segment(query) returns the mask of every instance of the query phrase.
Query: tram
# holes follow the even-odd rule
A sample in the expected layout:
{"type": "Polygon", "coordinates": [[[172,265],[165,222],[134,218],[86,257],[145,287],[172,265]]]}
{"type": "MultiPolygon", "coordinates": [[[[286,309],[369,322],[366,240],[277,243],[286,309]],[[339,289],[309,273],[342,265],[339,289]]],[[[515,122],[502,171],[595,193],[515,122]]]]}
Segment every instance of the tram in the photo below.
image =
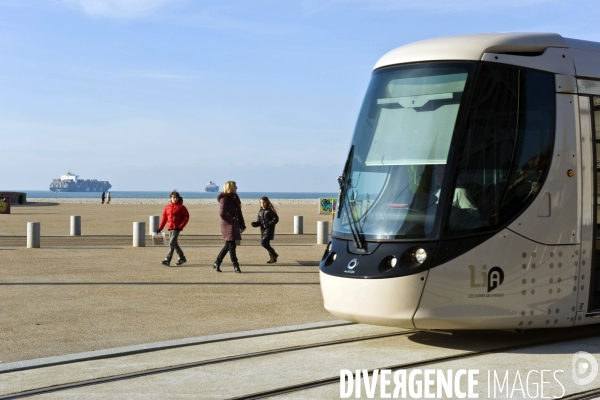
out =
{"type": "Polygon", "coordinates": [[[497,33],[445,37],[408,44],[388,52],[376,63],[358,119],[342,175],[339,179],[340,192],[330,240],[320,263],[320,279],[325,308],[336,317],[361,323],[428,330],[556,328],[600,323],[600,260],[597,239],[600,172],[600,43],[571,39],[550,33],[497,33]]]}

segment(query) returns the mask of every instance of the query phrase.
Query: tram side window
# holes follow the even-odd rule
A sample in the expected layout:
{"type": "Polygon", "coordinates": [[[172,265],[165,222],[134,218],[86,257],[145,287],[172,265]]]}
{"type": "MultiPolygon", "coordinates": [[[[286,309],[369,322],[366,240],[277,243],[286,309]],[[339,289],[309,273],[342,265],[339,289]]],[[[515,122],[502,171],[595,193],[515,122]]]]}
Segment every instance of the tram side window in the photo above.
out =
{"type": "Polygon", "coordinates": [[[445,231],[446,236],[471,232],[487,231],[499,229],[523,211],[540,189],[549,167],[554,134],[555,105],[554,78],[553,74],[494,64],[482,64],[477,73],[473,94],[459,151],[453,192],[463,189],[468,194],[477,208],[477,214],[452,204],[445,231]]]}

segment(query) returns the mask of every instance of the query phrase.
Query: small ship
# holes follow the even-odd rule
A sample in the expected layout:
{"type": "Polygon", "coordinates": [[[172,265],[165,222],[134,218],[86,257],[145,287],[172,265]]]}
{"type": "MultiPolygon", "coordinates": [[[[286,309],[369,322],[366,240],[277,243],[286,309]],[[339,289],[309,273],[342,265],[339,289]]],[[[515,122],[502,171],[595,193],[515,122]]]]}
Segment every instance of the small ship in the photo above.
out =
{"type": "Polygon", "coordinates": [[[54,179],[50,185],[48,190],[55,192],[102,192],[107,191],[113,186],[107,181],[99,181],[95,179],[79,179],[79,176],[68,171],[65,175],[61,175],[60,179],[54,179]]]}
{"type": "Polygon", "coordinates": [[[205,187],[205,192],[218,192],[219,190],[219,186],[216,185],[214,181],[211,180],[205,187]]]}

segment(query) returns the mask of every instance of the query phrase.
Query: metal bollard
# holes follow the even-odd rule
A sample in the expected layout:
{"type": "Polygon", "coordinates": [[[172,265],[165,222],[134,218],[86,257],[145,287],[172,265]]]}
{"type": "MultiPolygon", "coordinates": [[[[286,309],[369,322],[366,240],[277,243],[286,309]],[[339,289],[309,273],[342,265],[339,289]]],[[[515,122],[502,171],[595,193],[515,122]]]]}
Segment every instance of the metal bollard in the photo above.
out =
{"type": "Polygon", "coordinates": [[[81,216],[71,216],[70,219],[70,235],[73,236],[80,236],[81,234],[81,216]]]}
{"type": "Polygon", "coordinates": [[[27,222],[27,248],[40,248],[40,222],[27,222]]]}
{"type": "Polygon", "coordinates": [[[303,216],[294,216],[294,234],[303,234],[303,216]]]}
{"type": "Polygon", "coordinates": [[[318,221],[317,224],[317,244],[328,244],[329,238],[329,222],[327,221],[318,221]]]}
{"type": "Polygon", "coordinates": [[[145,247],[145,223],[143,222],[134,222],[133,225],[133,247],[145,247]]]}
{"type": "Polygon", "coordinates": [[[158,216],[150,216],[149,219],[149,229],[148,234],[151,235],[156,233],[159,225],[160,223],[160,217],[158,216]]]}

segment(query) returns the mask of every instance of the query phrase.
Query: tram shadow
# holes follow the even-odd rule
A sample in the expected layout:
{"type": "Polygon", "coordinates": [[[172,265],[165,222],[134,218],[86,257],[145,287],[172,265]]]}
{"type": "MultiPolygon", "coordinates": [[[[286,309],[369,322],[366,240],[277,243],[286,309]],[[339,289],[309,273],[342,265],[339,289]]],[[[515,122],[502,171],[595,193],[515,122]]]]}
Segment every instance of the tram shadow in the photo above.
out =
{"type": "MultiPolygon", "coordinates": [[[[480,352],[486,349],[494,348],[494,352],[505,350],[513,350],[524,346],[539,346],[600,336],[600,325],[588,325],[578,327],[543,329],[517,330],[489,330],[419,331],[409,336],[409,341],[423,345],[448,349],[480,352]]],[[[533,354],[540,353],[534,347],[528,349],[533,354]]],[[[565,351],[561,351],[557,348],[555,353],[568,353],[565,351]]],[[[543,352],[548,353],[546,346],[543,352]]]]}

